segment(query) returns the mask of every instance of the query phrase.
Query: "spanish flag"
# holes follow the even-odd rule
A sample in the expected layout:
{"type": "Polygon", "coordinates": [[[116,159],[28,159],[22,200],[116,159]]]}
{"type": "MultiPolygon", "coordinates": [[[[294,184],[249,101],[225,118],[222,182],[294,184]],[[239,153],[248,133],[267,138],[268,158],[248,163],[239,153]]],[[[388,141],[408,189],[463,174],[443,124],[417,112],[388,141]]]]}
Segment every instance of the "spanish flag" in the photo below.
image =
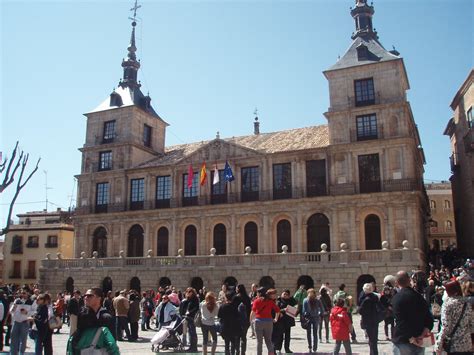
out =
{"type": "Polygon", "coordinates": [[[202,187],[205,183],[207,178],[206,166],[205,161],[202,165],[200,173],[200,184],[202,187]]]}

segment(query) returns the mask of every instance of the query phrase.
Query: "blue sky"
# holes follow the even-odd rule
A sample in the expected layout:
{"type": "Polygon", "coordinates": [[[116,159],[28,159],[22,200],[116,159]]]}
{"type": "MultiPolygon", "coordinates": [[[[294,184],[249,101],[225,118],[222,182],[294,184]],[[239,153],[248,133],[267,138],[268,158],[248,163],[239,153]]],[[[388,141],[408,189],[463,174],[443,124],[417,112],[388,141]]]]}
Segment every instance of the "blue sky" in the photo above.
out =
{"type": "MultiPolygon", "coordinates": [[[[166,145],[212,139],[219,130],[222,137],[251,134],[253,129],[253,110],[258,106],[262,132],[266,132],[327,123],[323,115],[329,106],[328,85],[321,71],[330,67],[349,46],[354,25],[349,13],[353,0],[221,1],[171,1],[142,1],[137,29],[137,53],[142,65],[139,75],[144,93],[150,92],[155,109],[170,125],[167,130],[166,145]]],[[[122,75],[121,60],[125,56],[131,29],[129,19],[132,1],[0,1],[1,21],[1,92],[0,150],[8,155],[17,139],[33,161],[42,157],[40,169],[18,199],[15,213],[44,209],[45,203],[45,169],[48,173],[49,210],[58,207],[67,208],[75,203],[74,175],[80,172],[80,147],[84,144],[86,121],[82,114],[91,110],[109,95],[122,75]]],[[[470,0],[443,1],[433,0],[376,0],[375,5],[374,25],[384,46],[390,50],[393,44],[404,58],[411,86],[408,96],[418,125],[427,160],[425,178],[435,180],[449,179],[449,139],[441,134],[452,113],[449,104],[473,65],[474,2],[470,0]]],[[[0,223],[4,223],[11,192],[1,195],[0,223]]]]}

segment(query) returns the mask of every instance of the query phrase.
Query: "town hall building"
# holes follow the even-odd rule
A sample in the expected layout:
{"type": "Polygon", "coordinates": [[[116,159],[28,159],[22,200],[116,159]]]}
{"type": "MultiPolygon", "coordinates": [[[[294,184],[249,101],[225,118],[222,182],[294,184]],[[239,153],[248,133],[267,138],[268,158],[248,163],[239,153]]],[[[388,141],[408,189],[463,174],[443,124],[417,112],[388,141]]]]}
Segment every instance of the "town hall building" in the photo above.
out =
{"type": "Polygon", "coordinates": [[[380,284],[384,276],[400,270],[422,268],[429,215],[426,195],[423,184],[424,156],[418,132],[406,93],[410,87],[403,59],[396,50],[385,50],[372,23],[375,8],[363,0],[358,0],[351,10],[355,25],[351,46],[335,64],[323,72],[329,83],[330,103],[325,115],[328,124],[273,132],[261,132],[257,116],[252,134],[229,138],[216,135],[215,139],[166,147],[166,131],[168,124],[153,107],[150,97],[142,93],[138,79],[140,63],[137,59],[134,21],[127,58],[122,61],[123,77],[118,86],[99,106],[86,114],[87,128],[78,185],[78,204],[75,216],[75,259],[50,257],[43,261],[41,282],[48,291],[76,287],[83,289],[95,285],[108,289],[138,288],[147,289],[171,283],[181,289],[190,286],[217,289],[223,283],[257,283],[293,289],[303,283],[308,287],[330,278],[332,283],[344,282],[353,293],[363,281],[374,279],[380,284]]]}

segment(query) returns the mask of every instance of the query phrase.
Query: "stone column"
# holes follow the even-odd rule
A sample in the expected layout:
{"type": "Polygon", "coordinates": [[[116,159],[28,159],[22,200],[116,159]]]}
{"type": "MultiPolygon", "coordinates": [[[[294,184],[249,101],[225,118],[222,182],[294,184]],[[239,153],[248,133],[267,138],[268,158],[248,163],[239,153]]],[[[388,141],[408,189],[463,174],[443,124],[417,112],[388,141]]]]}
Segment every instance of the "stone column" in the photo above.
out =
{"type": "Polygon", "coordinates": [[[293,248],[294,252],[302,252],[304,251],[303,247],[303,243],[302,222],[303,224],[302,218],[302,214],[301,210],[298,210],[296,216],[295,236],[296,240],[296,246],[297,247],[293,248]]]}
{"type": "Polygon", "coordinates": [[[182,174],[179,172],[177,168],[173,168],[172,183],[172,197],[176,202],[175,208],[181,206],[181,202],[182,190],[179,188],[181,187],[180,182],[181,177],[182,179],[182,174]]]}
{"type": "Polygon", "coordinates": [[[206,218],[201,218],[199,230],[198,228],[198,250],[197,254],[200,255],[209,255],[209,251],[211,247],[209,244],[208,240],[210,239],[209,237],[212,232],[207,224],[206,218]]]}
{"type": "Polygon", "coordinates": [[[169,239],[169,246],[168,255],[173,256],[177,255],[178,245],[178,237],[179,239],[177,228],[177,223],[175,218],[174,217],[171,221],[169,239]]]}
{"type": "MultiPolygon", "coordinates": [[[[339,245],[341,241],[341,238],[345,239],[347,237],[345,236],[341,236],[340,234],[340,230],[338,227],[338,218],[339,220],[338,212],[337,210],[333,210],[331,214],[330,227],[329,225],[330,231],[330,250],[333,251],[338,251],[339,249],[339,245]]],[[[319,250],[320,246],[318,246],[319,250]]]]}
{"type": "Polygon", "coordinates": [[[120,243],[119,241],[120,246],[119,250],[123,250],[125,253],[126,256],[127,252],[127,238],[128,236],[124,226],[122,222],[120,225],[120,243]]]}
{"type": "Polygon", "coordinates": [[[144,255],[142,256],[146,256],[149,249],[153,249],[152,245],[153,245],[152,241],[153,237],[150,226],[150,222],[145,222],[144,229],[144,255]]]}
{"type": "Polygon", "coordinates": [[[236,225],[236,221],[235,214],[231,214],[231,226],[229,235],[226,239],[227,249],[227,254],[236,254],[237,252],[237,247],[238,239],[237,241],[238,236],[236,234],[236,229],[237,231],[236,225]]]}
{"type": "Polygon", "coordinates": [[[389,205],[387,215],[388,213],[388,221],[386,231],[386,240],[388,241],[389,245],[389,249],[393,249],[396,247],[394,222],[395,218],[394,217],[395,213],[393,207],[389,205]]]}
{"type": "Polygon", "coordinates": [[[356,211],[354,207],[352,207],[350,211],[350,242],[349,247],[350,245],[350,250],[354,251],[355,250],[361,249],[361,247],[359,244],[359,229],[360,221],[357,220],[357,216],[356,211]]]}
{"type": "Polygon", "coordinates": [[[268,213],[263,213],[263,235],[259,236],[259,249],[261,248],[263,253],[270,253],[271,251],[271,240],[273,236],[272,235],[271,227],[269,225],[269,218],[268,213]]]}

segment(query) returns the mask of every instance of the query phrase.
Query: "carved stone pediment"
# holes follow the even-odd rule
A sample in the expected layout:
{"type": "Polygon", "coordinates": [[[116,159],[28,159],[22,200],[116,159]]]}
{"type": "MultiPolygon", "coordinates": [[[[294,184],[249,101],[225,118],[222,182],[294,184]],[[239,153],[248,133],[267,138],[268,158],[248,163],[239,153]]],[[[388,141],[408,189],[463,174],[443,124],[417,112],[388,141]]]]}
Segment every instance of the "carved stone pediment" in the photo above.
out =
{"type": "Polygon", "coordinates": [[[204,161],[220,161],[231,160],[237,158],[246,158],[260,156],[261,153],[257,151],[231,142],[216,138],[194,152],[184,159],[182,161],[189,163],[200,163],[204,161]]]}

